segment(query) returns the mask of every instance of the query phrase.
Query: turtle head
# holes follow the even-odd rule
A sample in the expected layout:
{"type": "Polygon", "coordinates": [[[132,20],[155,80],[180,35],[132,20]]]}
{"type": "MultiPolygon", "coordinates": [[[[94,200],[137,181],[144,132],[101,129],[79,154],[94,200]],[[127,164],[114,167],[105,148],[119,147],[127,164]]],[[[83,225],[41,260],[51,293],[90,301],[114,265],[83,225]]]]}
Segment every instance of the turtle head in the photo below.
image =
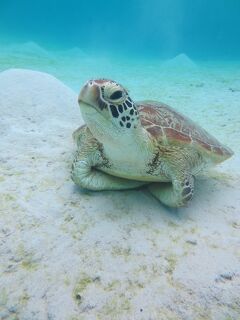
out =
{"type": "Polygon", "coordinates": [[[139,121],[139,114],[136,106],[129,96],[127,90],[117,83],[111,80],[100,79],[98,80],[90,80],[82,87],[78,100],[83,118],[95,137],[98,138],[101,133],[111,135],[117,134],[125,132],[129,132],[137,128],[139,121]]]}

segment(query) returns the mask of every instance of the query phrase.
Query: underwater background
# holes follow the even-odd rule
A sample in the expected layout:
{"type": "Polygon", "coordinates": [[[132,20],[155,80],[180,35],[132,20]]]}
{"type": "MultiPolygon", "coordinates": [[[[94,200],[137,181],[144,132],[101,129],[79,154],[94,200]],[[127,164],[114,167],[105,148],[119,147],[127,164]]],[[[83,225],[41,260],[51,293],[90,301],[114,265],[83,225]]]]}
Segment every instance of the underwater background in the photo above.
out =
{"type": "Polygon", "coordinates": [[[1,0],[0,7],[0,36],[1,42],[26,42],[31,40],[48,49],[64,49],[78,47],[93,54],[116,56],[126,55],[135,58],[143,57],[170,58],[183,52],[189,55],[194,59],[239,59],[240,51],[240,22],[239,18],[240,10],[240,2],[236,0],[198,0],[194,1],[186,0],[150,0],[146,1],[142,0],[103,1],[97,0],[88,1],[66,0],[35,1],[25,0],[19,1],[15,0],[1,0]]]}

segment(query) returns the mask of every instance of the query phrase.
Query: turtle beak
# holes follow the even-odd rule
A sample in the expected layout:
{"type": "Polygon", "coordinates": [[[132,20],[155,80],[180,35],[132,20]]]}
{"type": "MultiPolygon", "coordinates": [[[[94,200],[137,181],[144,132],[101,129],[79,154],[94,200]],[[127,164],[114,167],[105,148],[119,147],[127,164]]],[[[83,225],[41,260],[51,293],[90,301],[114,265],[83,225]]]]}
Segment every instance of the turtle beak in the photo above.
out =
{"type": "Polygon", "coordinates": [[[78,99],[78,103],[84,103],[90,105],[94,107],[99,98],[99,89],[97,85],[93,83],[94,82],[90,80],[84,85],[80,92],[78,99]]]}
{"type": "Polygon", "coordinates": [[[79,95],[78,102],[81,107],[81,105],[83,106],[84,104],[92,107],[98,111],[102,111],[103,109],[107,109],[107,104],[101,98],[100,89],[99,85],[96,80],[92,81],[92,79],[85,84],[81,90],[79,95]]]}

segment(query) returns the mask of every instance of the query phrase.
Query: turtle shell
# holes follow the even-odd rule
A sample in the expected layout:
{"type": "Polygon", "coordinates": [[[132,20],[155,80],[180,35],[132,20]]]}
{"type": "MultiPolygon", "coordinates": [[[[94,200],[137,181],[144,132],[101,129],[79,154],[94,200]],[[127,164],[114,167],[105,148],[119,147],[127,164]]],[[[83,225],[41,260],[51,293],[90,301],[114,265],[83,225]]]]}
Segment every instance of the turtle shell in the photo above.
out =
{"type": "Polygon", "coordinates": [[[188,118],[184,116],[167,105],[165,104],[153,101],[142,101],[138,103],[138,108],[140,115],[141,124],[155,140],[164,145],[189,145],[198,150],[204,155],[210,158],[217,163],[221,162],[232,156],[233,152],[228,148],[220,143],[219,141],[198,125],[188,118]]]}

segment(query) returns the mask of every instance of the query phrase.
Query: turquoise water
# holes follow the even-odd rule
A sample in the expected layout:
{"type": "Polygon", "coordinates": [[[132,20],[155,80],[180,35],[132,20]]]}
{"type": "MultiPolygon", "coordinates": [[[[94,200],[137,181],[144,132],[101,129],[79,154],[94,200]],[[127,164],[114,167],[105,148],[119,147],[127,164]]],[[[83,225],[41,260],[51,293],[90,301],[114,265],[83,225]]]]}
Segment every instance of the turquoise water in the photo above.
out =
{"type": "Polygon", "coordinates": [[[0,41],[5,43],[33,41],[46,48],[58,48],[65,49],[75,47],[79,47],[90,53],[118,56],[123,54],[134,58],[139,57],[171,58],[178,54],[183,52],[195,59],[238,59],[240,55],[240,2],[236,0],[170,0],[166,1],[160,0],[124,0],[120,1],[112,0],[103,1],[97,0],[87,1],[67,0],[48,0],[36,1],[24,0],[20,1],[14,0],[0,0],[0,41]]]}

